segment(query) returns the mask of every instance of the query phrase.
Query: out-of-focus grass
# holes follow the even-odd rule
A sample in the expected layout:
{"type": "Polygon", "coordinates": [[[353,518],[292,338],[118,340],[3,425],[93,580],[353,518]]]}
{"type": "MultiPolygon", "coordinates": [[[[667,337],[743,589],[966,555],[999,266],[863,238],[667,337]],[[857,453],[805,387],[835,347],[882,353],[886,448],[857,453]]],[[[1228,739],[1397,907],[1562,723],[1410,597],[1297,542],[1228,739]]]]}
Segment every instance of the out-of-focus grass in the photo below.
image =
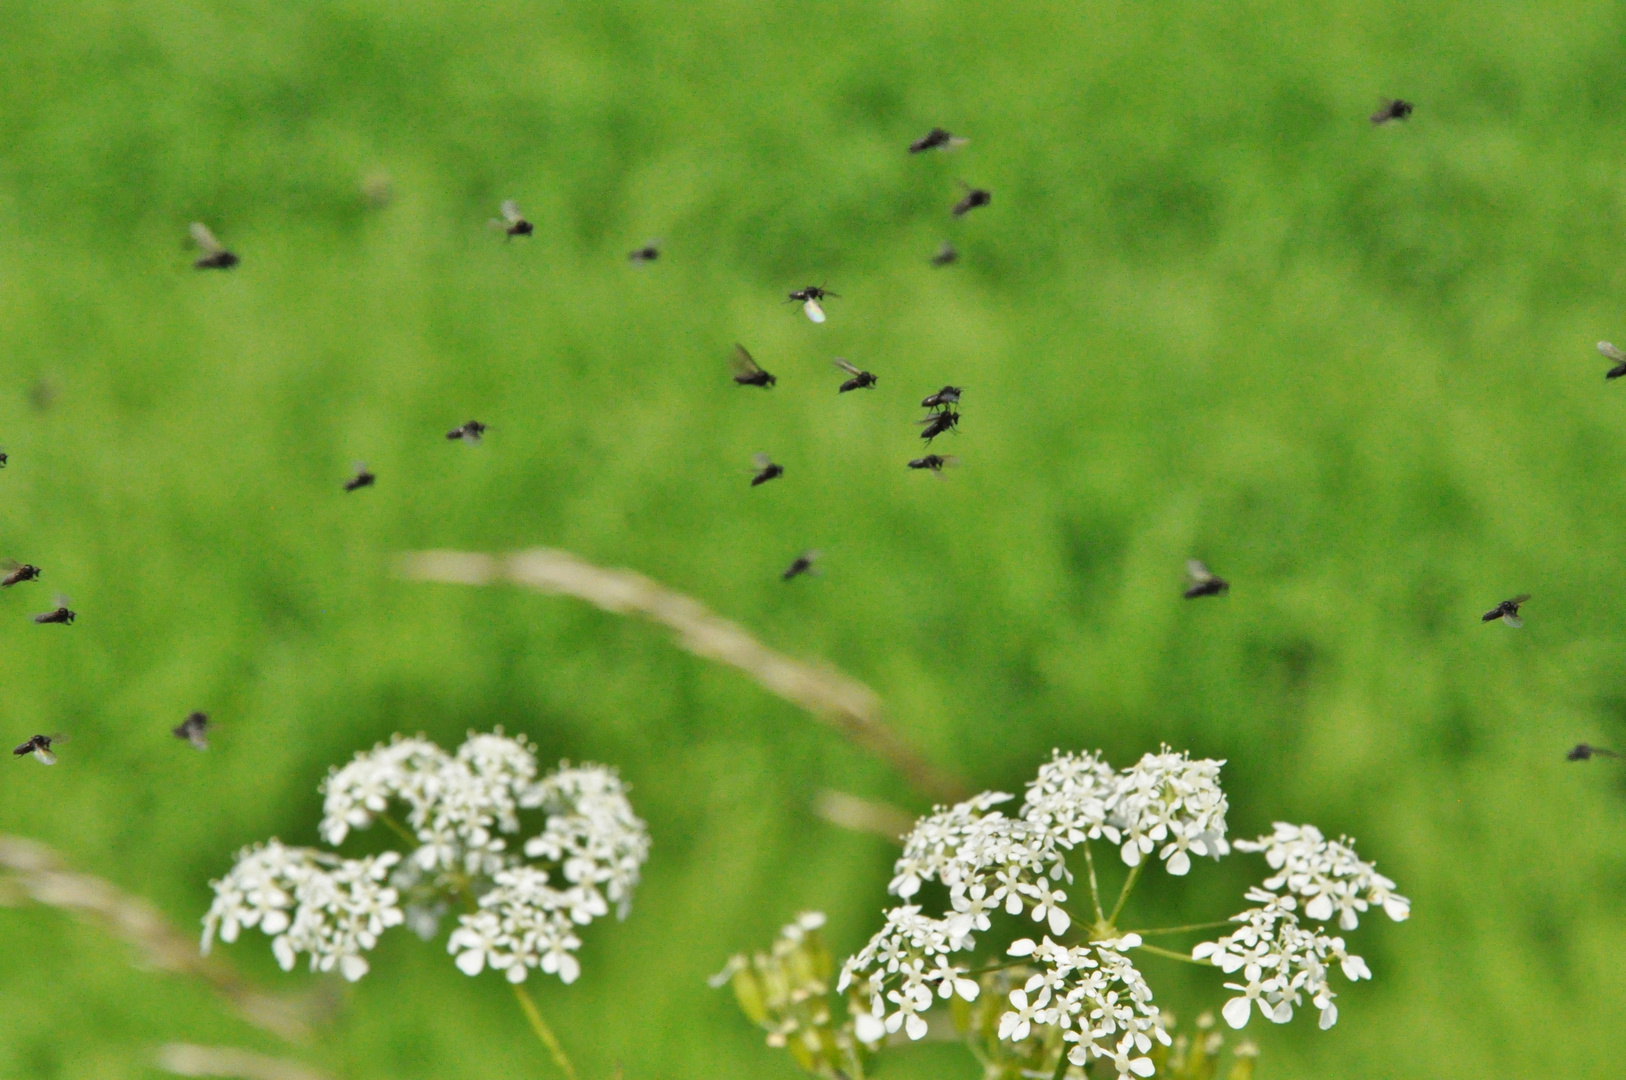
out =
{"type": "MultiPolygon", "coordinates": [[[[1625,405],[1590,348],[1622,323],[1626,14],[1607,5],[949,4],[154,3],[6,5],[0,44],[0,349],[0,552],[43,565],[45,578],[0,596],[5,722],[14,736],[69,729],[59,767],[14,762],[0,790],[0,820],[191,923],[238,846],[267,836],[312,843],[323,770],[398,729],[455,743],[470,726],[527,731],[547,756],[618,763],[656,842],[631,919],[589,931],[580,983],[538,991],[586,1076],[792,1076],[703,977],[803,906],[828,909],[836,948],[855,948],[877,923],[891,851],[812,818],[812,792],[828,785],[923,808],[883,769],[736,675],[677,652],[657,632],[559,599],[392,581],[391,554],[429,546],[506,549],[544,542],[657,576],[793,653],[828,657],[880,691],[900,730],[979,785],[1018,788],[1052,747],[1101,747],[1121,764],[1162,741],[1225,759],[1236,832],[1284,818],[1351,833],[1414,900],[1414,919],[1357,935],[1378,979],[1346,993],[1338,1027],[1260,1030],[1266,1077],[1607,1076],[1625,997],[1621,771],[1562,761],[1573,741],[1625,742],[1625,405]],[[968,386],[951,483],[909,473],[916,400],[947,380],[968,386]],[[194,274],[181,244],[191,219],[207,220],[245,262],[230,275],[194,274]],[[1193,553],[1235,582],[1228,599],[1186,605],[1178,574],[1193,553]],[[737,339],[781,378],[770,393],[734,388],[724,364],[737,339]],[[902,147],[936,122],[974,138],[958,156],[909,158],[902,147]],[[530,242],[503,243],[483,226],[507,196],[539,224],[530,242]],[[215,749],[197,755],[167,733],[193,707],[216,717],[215,749]],[[842,293],[819,328],[781,300],[809,281],[842,293]],[[1477,622],[1497,599],[1532,592],[1524,632],[1477,622]],[[835,396],[837,354],[879,373],[876,391],[835,396]],[[825,550],[826,575],[785,585],[776,574],[804,546],[825,550]],[[951,222],[960,177],[993,189],[992,207],[951,222]],[[763,448],[788,467],[783,481],[748,490],[749,454],[763,448]],[[1380,93],[1418,102],[1409,124],[1368,127],[1380,93]],[[56,588],[81,612],[72,628],[30,625],[56,588]],[[369,211],[356,185],[378,168],[393,176],[395,203],[369,211]],[[492,425],[479,449],[440,438],[471,415],[492,425]],[[375,490],[339,492],[356,457],[379,473],[375,490]],[[633,270],[623,253],[658,236],[662,261],[633,270]],[[925,260],[949,236],[964,258],[939,271],[925,260]],[[43,413],[28,398],[43,378],[58,394],[43,413]]],[[[274,1048],[195,987],[137,972],[98,933],[34,911],[2,913],[0,1073],[23,1078],[148,1076],[149,1047],[174,1040],[274,1048]]],[[[496,978],[465,979],[441,949],[391,935],[313,1059],[348,1078],[544,1075],[551,1068],[496,978]]],[[[1158,886],[1144,922],[1196,921],[1233,911],[1253,867],[1240,858],[1158,886]]],[[[1220,978],[1146,959],[1161,998],[1183,1016],[1223,1000],[1220,978]]],[[[926,1049],[896,1054],[890,1076],[973,1075],[969,1059],[926,1049]]],[[[268,986],[297,986],[252,935],[228,953],[268,986]]]]}

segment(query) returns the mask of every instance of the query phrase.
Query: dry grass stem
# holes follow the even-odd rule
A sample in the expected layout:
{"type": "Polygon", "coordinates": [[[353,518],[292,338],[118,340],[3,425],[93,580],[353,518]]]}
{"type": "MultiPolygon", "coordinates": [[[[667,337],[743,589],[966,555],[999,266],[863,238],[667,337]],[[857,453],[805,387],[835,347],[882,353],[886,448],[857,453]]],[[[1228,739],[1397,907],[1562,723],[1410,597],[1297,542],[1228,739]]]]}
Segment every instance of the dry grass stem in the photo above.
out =
{"type": "Polygon", "coordinates": [[[817,815],[832,824],[845,829],[877,835],[901,845],[903,837],[913,830],[917,819],[907,812],[888,804],[871,801],[848,793],[825,789],[817,793],[814,800],[814,810],[817,815]]]}
{"type": "Polygon", "coordinates": [[[148,902],[126,894],[105,880],[68,870],[55,852],[46,845],[16,837],[0,835],[0,905],[15,906],[28,901],[70,912],[109,931],[133,945],[145,963],[155,969],[200,977],[222,995],[250,1022],[287,1040],[299,1040],[308,1036],[314,1004],[259,992],[218,962],[201,956],[196,939],[179,932],[148,902]]]}
{"type": "Polygon", "coordinates": [[[502,556],[448,551],[428,551],[406,555],[401,562],[401,575],[412,580],[477,585],[507,582],[551,593],[571,595],[618,614],[639,614],[676,632],[681,646],[694,654],[734,666],[748,673],[763,687],[836,727],[854,743],[887,761],[916,789],[935,799],[959,800],[969,791],[963,782],[936,769],[883,722],[879,698],[866,686],[824,665],[792,659],[763,645],[741,626],[715,615],[697,601],[632,571],[601,568],[560,549],[534,549],[502,556]]]}
{"type": "Polygon", "coordinates": [[[229,1047],[211,1047],[180,1043],[172,1043],[161,1047],[156,1056],[157,1068],[174,1074],[192,1077],[234,1077],[243,1080],[326,1080],[323,1076],[296,1062],[274,1058],[229,1047]]]}

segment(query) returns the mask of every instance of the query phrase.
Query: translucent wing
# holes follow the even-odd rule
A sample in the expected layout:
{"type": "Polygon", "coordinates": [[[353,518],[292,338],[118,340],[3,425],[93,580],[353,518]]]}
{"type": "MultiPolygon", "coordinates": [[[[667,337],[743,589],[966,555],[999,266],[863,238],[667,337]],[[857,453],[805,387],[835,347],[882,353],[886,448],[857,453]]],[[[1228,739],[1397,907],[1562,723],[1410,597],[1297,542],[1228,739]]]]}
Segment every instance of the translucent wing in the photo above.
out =
{"type": "Polygon", "coordinates": [[[751,355],[742,345],[736,344],[734,354],[731,361],[731,365],[736,375],[747,376],[761,373],[763,371],[751,355]]]}
{"type": "Polygon", "coordinates": [[[517,204],[514,200],[506,200],[500,204],[500,212],[504,220],[511,224],[524,220],[517,204]]]}
{"type": "Polygon", "coordinates": [[[1524,624],[1522,618],[1510,612],[1501,616],[1501,620],[1507,625],[1514,628],[1521,628],[1524,624]]]}
{"type": "Polygon", "coordinates": [[[837,368],[855,376],[863,374],[861,369],[844,359],[840,358],[836,358],[832,362],[837,368]]]}
{"type": "Polygon", "coordinates": [[[54,765],[57,761],[57,757],[52,751],[45,747],[41,746],[36,746],[32,752],[34,757],[43,764],[48,765],[54,765]]]}
{"type": "Polygon", "coordinates": [[[1529,601],[1531,598],[1530,594],[1521,594],[1511,599],[1511,602],[1516,605],[1521,605],[1529,601]]]}
{"type": "Polygon", "coordinates": [[[1202,561],[1195,559],[1189,559],[1186,565],[1187,578],[1194,584],[1203,584],[1213,580],[1213,575],[1202,561]]]}
{"type": "Polygon", "coordinates": [[[208,227],[200,222],[192,222],[189,227],[191,238],[198,248],[208,255],[217,254],[224,250],[223,246],[208,227]]]}
{"type": "Polygon", "coordinates": [[[767,453],[759,452],[754,454],[752,459],[754,467],[759,471],[766,469],[772,463],[771,458],[767,453]]]}
{"type": "Polygon", "coordinates": [[[947,480],[945,470],[951,468],[956,467],[960,464],[960,460],[957,456],[951,455],[943,455],[941,461],[937,468],[932,470],[933,474],[940,480],[947,480]]]}
{"type": "Polygon", "coordinates": [[[22,564],[15,559],[7,558],[5,559],[0,559],[0,569],[9,572],[18,569],[22,564]]]}
{"type": "Polygon", "coordinates": [[[1615,363],[1626,362],[1626,353],[1608,341],[1599,341],[1596,348],[1604,357],[1615,363]]]}
{"type": "Polygon", "coordinates": [[[817,324],[825,323],[826,317],[821,305],[815,300],[810,298],[804,302],[803,307],[805,313],[809,320],[817,324]]]}

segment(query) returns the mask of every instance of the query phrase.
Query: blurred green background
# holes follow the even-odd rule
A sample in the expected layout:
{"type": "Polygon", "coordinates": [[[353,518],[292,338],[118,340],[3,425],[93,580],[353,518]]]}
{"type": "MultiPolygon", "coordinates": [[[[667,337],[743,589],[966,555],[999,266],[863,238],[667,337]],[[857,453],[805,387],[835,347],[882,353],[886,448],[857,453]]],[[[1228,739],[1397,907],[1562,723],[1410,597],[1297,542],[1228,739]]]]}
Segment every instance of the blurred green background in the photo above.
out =
{"type": "MultiPolygon", "coordinates": [[[[313,844],[324,771],[398,730],[456,745],[469,727],[526,731],[544,756],[618,764],[655,843],[630,920],[590,928],[578,984],[532,983],[585,1077],[797,1076],[704,978],[806,906],[829,911],[832,947],[850,952],[877,927],[894,848],[817,820],[809,802],[823,786],[925,809],[887,769],[742,677],[679,652],[661,631],[562,598],[396,581],[391,557],[411,548],[559,546],[681,588],[795,656],[824,657],[877,688],[899,730],[976,786],[1019,790],[1051,748],[1100,748],[1121,765],[1162,742],[1223,758],[1236,835],[1286,819],[1350,834],[1415,903],[1408,924],[1369,919],[1352,939],[1377,978],[1343,993],[1338,1027],[1252,1025],[1266,1077],[1613,1076],[1626,1000],[1626,781],[1614,762],[1565,763],[1570,744],[1626,742],[1626,386],[1605,385],[1594,341],[1625,336],[1626,8],[1592,3],[822,3],[100,3],[0,4],[0,445],[0,553],[40,564],[45,578],[0,595],[6,732],[71,731],[57,768],[13,761],[0,787],[0,831],[40,839],[194,928],[237,847],[270,836],[313,844]],[[962,431],[933,447],[965,459],[948,483],[908,471],[919,397],[947,381],[967,386],[962,431]],[[244,262],[230,274],[196,274],[183,240],[192,219],[207,221],[244,262]],[[1194,554],[1235,583],[1227,599],[1182,602],[1182,566],[1194,554]],[[732,386],[725,360],[740,340],[781,380],[767,393],[732,386]],[[484,224],[510,196],[538,223],[534,238],[506,244],[484,224]],[[215,749],[198,755],[168,733],[191,708],[214,715],[215,749]],[[909,157],[904,146],[936,123],[974,140],[958,154],[909,157]],[[842,293],[815,327],[783,295],[811,282],[842,293]],[[878,373],[878,389],[836,397],[836,354],[878,373]],[[1486,608],[1530,591],[1524,631],[1478,622],[1486,608]],[[824,550],[824,576],[783,584],[777,573],[804,547],[824,550]],[[952,221],[960,177],[993,190],[992,206],[952,221]],[[30,624],[58,588],[81,614],[72,628],[30,624]],[[1418,103],[1408,124],[1366,123],[1385,93],[1418,103]],[[491,425],[483,447],[445,442],[443,432],[473,416],[491,425]],[[394,202],[369,208],[357,185],[375,171],[392,178],[394,202]],[[783,481],[747,488],[756,450],[786,465],[783,481]],[[377,471],[376,489],[340,492],[355,458],[377,471]],[[662,260],[633,269],[624,253],[655,237],[662,260]],[[938,270],[927,259],[948,238],[962,261],[938,270]]],[[[0,1075],[151,1078],[150,1047],[177,1039],[287,1052],[192,982],[132,969],[128,949],[52,910],[2,910],[0,1075]]],[[[346,1078],[554,1076],[498,977],[464,978],[443,951],[395,931],[306,1059],[346,1078]]],[[[1223,918],[1262,865],[1244,856],[1141,887],[1131,925],[1223,918]]],[[[1183,1017],[1225,1000],[1218,975],[1146,957],[1159,1000],[1183,1017]]],[[[962,1051],[922,1046],[889,1056],[883,1077],[976,1076],[962,1051]]],[[[224,954],[268,989],[303,989],[254,933],[224,954]]]]}

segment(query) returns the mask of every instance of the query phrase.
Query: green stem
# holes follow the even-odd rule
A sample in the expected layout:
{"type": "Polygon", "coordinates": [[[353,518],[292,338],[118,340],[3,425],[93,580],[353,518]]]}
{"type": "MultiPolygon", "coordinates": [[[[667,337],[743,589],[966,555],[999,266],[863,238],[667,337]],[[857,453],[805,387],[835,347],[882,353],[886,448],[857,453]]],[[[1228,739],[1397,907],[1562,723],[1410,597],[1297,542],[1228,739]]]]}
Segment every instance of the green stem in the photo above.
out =
{"type": "Polygon", "coordinates": [[[1187,954],[1143,943],[1137,947],[1136,951],[1149,953],[1171,959],[1181,961],[1199,966],[1214,966],[1209,960],[1198,960],[1187,954]]]}
{"type": "Polygon", "coordinates": [[[980,968],[966,971],[967,978],[1024,965],[1030,963],[1030,958],[1024,957],[990,965],[980,968]]]}
{"type": "Polygon", "coordinates": [[[388,814],[380,812],[375,816],[407,843],[415,848],[421,843],[418,838],[403,825],[388,814]]]}
{"type": "Polygon", "coordinates": [[[1101,903],[1093,857],[1088,840],[1083,844],[1088,873],[1088,878],[1092,900],[1098,923],[1105,923],[1105,916],[1101,903]]]}
{"type": "Polygon", "coordinates": [[[1136,882],[1141,871],[1146,864],[1144,856],[1142,861],[1136,864],[1130,871],[1121,889],[1119,896],[1108,920],[1109,925],[1115,925],[1116,920],[1136,882]]]}
{"type": "Polygon", "coordinates": [[[1165,928],[1126,931],[1126,933],[1134,933],[1144,937],[1152,935],[1161,935],[1225,927],[1233,925],[1232,919],[1212,922],[1165,928]]]}
{"type": "Polygon", "coordinates": [[[577,1074],[556,1037],[541,1015],[521,983],[510,983],[514,993],[534,1032],[547,1049],[560,1069],[569,1080],[577,1080],[577,1074]]]}
{"type": "Polygon", "coordinates": [[[1060,1044],[1058,1062],[1050,1080],[1064,1080],[1068,1066],[1070,1063],[1068,1057],[1068,1048],[1065,1041],[1060,1044]]]}

